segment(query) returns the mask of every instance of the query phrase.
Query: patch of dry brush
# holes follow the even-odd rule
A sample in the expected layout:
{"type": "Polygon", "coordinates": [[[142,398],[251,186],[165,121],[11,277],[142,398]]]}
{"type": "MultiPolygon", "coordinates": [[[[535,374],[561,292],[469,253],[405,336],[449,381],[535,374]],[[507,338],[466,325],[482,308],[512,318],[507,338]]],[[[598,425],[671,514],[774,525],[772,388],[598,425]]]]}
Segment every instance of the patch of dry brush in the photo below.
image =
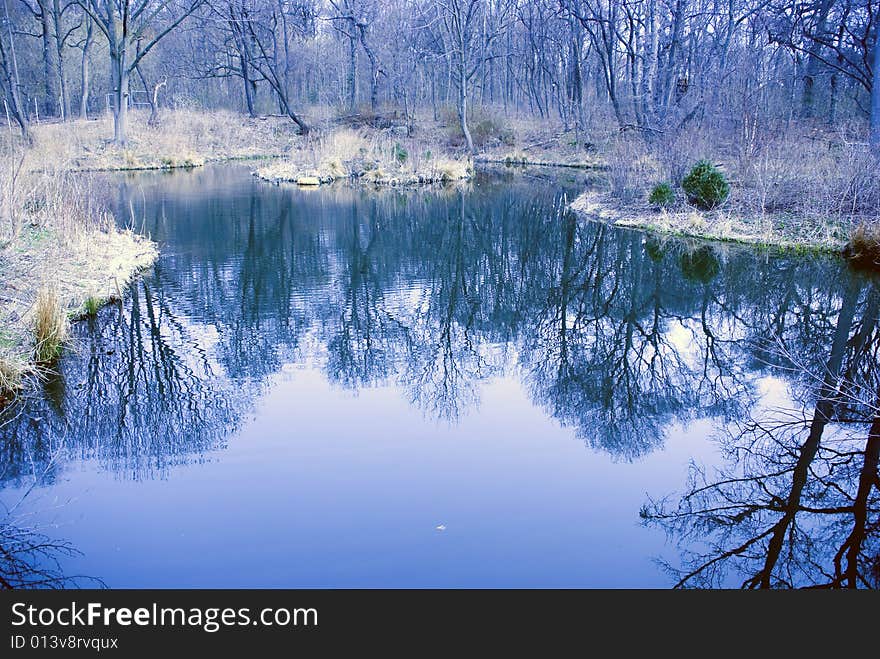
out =
{"type": "Polygon", "coordinates": [[[326,183],[341,179],[354,178],[378,185],[414,185],[463,180],[472,177],[473,171],[471,161],[437,153],[425,144],[388,130],[359,130],[347,128],[327,129],[306,140],[287,158],[259,168],[255,173],[260,178],[273,182],[295,182],[308,185],[326,183]]]}
{"type": "Polygon", "coordinates": [[[852,233],[844,251],[844,256],[859,268],[870,270],[880,271],[880,223],[875,222],[870,224],[859,224],[852,233]]]}
{"type": "Polygon", "coordinates": [[[837,133],[805,134],[796,127],[747,144],[707,132],[696,131],[673,138],[646,140],[634,135],[621,136],[607,144],[608,186],[603,192],[590,192],[572,207],[620,224],[694,236],[795,248],[806,247],[835,251],[843,249],[856,226],[874,226],[880,219],[880,179],[876,175],[879,163],[866,144],[837,133]],[[732,192],[720,208],[705,212],[689,206],[679,188],[676,202],[663,208],[653,207],[647,202],[652,187],[665,181],[677,189],[689,168],[703,157],[718,165],[726,175],[732,192]]]}
{"type": "Polygon", "coordinates": [[[113,134],[112,119],[108,114],[97,119],[33,125],[35,146],[32,166],[38,168],[63,161],[70,169],[87,170],[154,169],[200,166],[210,161],[276,156],[286,153],[297,140],[296,129],[289,121],[279,117],[252,118],[227,111],[202,111],[178,109],[161,111],[158,125],[150,126],[144,111],[131,111],[128,141],[125,147],[118,147],[110,138],[113,134]]]}
{"type": "Polygon", "coordinates": [[[0,167],[5,174],[0,189],[0,387],[4,399],[23,385],[25,375],[39,362],[49,362],[58,354],[65,340],[68,317],[80,315],[89,297],[104,301],[118,296],[138,270],[149,266],[158,254],[154,243],[129,231],[118,230],[110,214],[95,201],[99,197],[89,177],[71,174],[61,161],[34,171],[33,162],[45,162],[45,155],[14,142],[0,143],[0,167]]]}

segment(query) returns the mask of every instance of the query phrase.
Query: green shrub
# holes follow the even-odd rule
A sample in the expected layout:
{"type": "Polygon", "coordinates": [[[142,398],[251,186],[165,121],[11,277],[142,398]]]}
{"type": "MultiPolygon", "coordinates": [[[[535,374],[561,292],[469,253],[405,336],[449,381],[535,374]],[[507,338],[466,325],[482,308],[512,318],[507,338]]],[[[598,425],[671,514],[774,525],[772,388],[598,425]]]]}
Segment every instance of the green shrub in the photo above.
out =
{"type": "Polygon", "coordinates": [[[697,162],[682,182],[682,187],[687,196],[690,203],[704,210],[714,209],[725,201],[729,194],[729,185],[724,174],[710,162],[705,159],[697,162]]]}
{"type": "Polygon", "coordinates": [[[84,314],[89,317],[93,317],[96,316],[101,306],[101,300],[97,296],[89,295],[84,302],[83,307],[84,314]]]}
{"type": "Polygon", "coordinates": [[[649,203],[660,208],[665,208],[669,206],[674,202],[675,194],[671,186],[665,182],[661,182],[654,186],[649,196],[649,203]]]}
{"type": "Polygon", "coordinates": [[[401,165],[405,164],[408,158],[408,151],[397,141],[394,146],[393,155],[395,160],[401,165]]]}

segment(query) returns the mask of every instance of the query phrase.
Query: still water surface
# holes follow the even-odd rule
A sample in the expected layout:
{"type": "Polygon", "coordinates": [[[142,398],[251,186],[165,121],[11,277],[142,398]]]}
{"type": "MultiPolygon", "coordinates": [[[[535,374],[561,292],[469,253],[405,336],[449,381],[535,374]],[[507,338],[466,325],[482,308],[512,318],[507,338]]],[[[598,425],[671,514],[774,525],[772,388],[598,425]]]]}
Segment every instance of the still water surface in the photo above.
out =
{"type": "MultiPolygon", "coordinates": [[[[112,178],[117,214],[160,242],[162,256],[121,304],[75,326],[75,351],[64,357],[41,397],[8,411],[0,435],[0,498],[17,521],[71,550],[26,557],[36,569],[86,585],[92,577],[111,587],[429,587],[437,586],[668,587],[676,582],[656,559],[679,565],[679,543],[657,526],[643,526],[639,512],[647,502],[684,489],[691,461],[711,467],[724,461],[718,438],[757,409],[811,403],[809,382],[779,356],[779,344],[821,373],[829,357],[842,305],[852,298],[856,320],[876,317],[873,286],[832,259],[775,257],[739,249],[687,245],[577,220],[562,210],[583,182],[558,183],[536,176],[483,175],[466,188],[379,192],[344,186],[308,190],[264,184],[239,167],[217,167],[189,173],[112,178]]],[[[686,549],[706,545],[699,536],[683,542],[686,549]]]]}

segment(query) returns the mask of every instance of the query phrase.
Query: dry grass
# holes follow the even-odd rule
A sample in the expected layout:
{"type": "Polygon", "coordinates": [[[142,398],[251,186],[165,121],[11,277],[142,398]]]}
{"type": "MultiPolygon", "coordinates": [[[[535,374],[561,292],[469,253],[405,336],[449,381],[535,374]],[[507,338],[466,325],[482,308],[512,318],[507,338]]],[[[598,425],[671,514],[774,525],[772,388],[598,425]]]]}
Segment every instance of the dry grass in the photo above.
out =
{"type": "Polygon", "coordinates": [[[686,172],[699,159],[706,158],[718,164],[726,173],[731,183],[731,193],[726,205],[729,212],[747,215],[790,216],[815,221],[827,219],[833,223],[849,225],[855,220],[868,221],[880,219],[880,178],[876,174],[880,165],[865,144],[839,133],[805,133],[796,127],[769,135],[745,148],[720,134],[693,132],[648,143],[635,136],[613,139],[607,148],[612,195],[624,200],[642,198],[656,182],[667,181],[678,185],[686,172]]]}
{"type": "Polygon", "coordinates": [[[0,408],[6,402],[11,395],[17,392],[21,389],[23,382],[23,378],[28,369],[28,365],[26,361],[13,355],[0,356],[0,408]]]}
{"type": "Polygon", "coordinates": [[[658,210],[643,199],[624,201],[607,192],[589,191],[579,196],[571,205],[572,209],[589,217],[620,226],[650,230],[658,233],[797,250],[806,249],[831,252],[840,250],[846,242],[845,229],[835,223],[815,218],[798,218],[760,214],[744,214],[727,206],[711,211],[703,211],[681,204],[673,208],[658,210]]]}
{"type": "Polygon", "coordinates": [[[128,231],[117,231],[113,218],[96,200],[102,196],[90,177],[71,173],[63,160],[49,161],[39,148],[25,149],[19,142],[0,142],[0,169],[7,173],[0,188],[0,350],[0,389],[8,393],[20,388],[34,361],[52,361],[64,340],[67,318],[82,309],[91,295],[103,301],[119,295],[136,271],[151,264],[156,255],[155,244],[128,231]],[[35,168],[35,162],[47,165],[35,168]]]}
{"type": "Polygon", "coordinates": [[[864,143],[837,133],[807,134],[795,127],[765,135],[747,146],[732,140],[727,136],[694,130],[671,139],[644,140],[635,135],[623,135],[611,140],[604,148],[609,169],[609,194],[592,198],[587,205],[605,206],[616,222],[705,237],[786,246],[809,246],[832,250],[844,247],[856,223],[870,225],[880,220],[880,179],[875,175],[880,165],[864,143]],[[697,212],[684,203],[682,194],[679,203],[664,211],[648,208],[646,202],[651,188],[662,181],[677,186],[691,165],[701,158],[707,158],[719,165],[729,178],[731,193],[723,207],[710,213],[697,213],[699,222],[691,216],[697,212]]]}
{"type": "Polygon", "coordinates": [[[495,110],[493,122],[503,127],[499,132],[500,136],[490,138],[477,145],[476,161],[512,165],[529,165],[595,168],[605,166],[599,151],[607,141],[606,128],[610,124],[600,124],[604,128],[589,133],[568,128],[555,121],[530,118],[504,117],[502,110],[495,110]]]}
{"type": "Polygon", "coordinates": [[[859,224],[852,233],[843,254],[857,267],[870,270],[880,270],[880,223],[859,224]]]}
{"type": "Polygon", "coordinates": [[[51,285],[39,288],[34,311],[34,322],[33,326],[35,359],[39,363],[51,362],[60,355],[64,343],[68,338],[69,324],[66,309],[61,305],[55,288],[51,285]]]}
{"type": "Polygon", "coordinates": [[[786,133],[760,147],[753,156],[738,162],[734,172],[742,190],[736,203],[766,213],[788,212],[803,216],[871,220],[880,216],[880,179],[875,175],[880,165],[865,144],[849,141],[836,134],[804,137],[791,133],[786,133]]]}
{"type": "Polygon", "coordinates": [[[318,132],[303,143],[286,159],[269,164],[254,172],[261,178],[274,182],[309,182],[314,179],[321,183],[328,183],[338,179],[355,178],[377,185],[413,185],[469,179],[473,172],[470,160],[437,153],[420,141],[397,134],[391,130],[336,128],[318,132]]]}
{"type": "Polygon", "coordinates": [[[101,170],[188,167],[198,166],[210,161],[283,155],[299,138],[291,121],[277,117],[254,119],[226,111],[165,110],[157,127],[149,126],[147,112],[131,111],[129,118],[129,139],[126,148],[120,148],[112,142],[113,129],[112,118],[108,115],[95,120],[77,120],[64,123],[33,125],[35,149],[34,167],[39,168],[61,162],[75,170],[101,170]]]}

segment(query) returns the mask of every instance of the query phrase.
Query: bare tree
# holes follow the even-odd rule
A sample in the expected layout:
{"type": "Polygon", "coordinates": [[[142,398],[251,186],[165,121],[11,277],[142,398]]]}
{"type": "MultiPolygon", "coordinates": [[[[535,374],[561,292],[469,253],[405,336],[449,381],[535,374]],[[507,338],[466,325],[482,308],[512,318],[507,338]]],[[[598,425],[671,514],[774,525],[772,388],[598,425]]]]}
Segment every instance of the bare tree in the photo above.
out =
{"type": "Polygon", "coordinates": [[[4,102],[8,113],[17,124],[26,140],[30,141],[30,137],[27,118],[26,114],[22,106],[20,97],[18,67],[11,21],[9,20],[8,0],[4,0],[5,22],[5,29],[0,32],[0,87],[5,97],[4,102]]]}
{"type": "Polygon", "coordinates": [[[203,4],[202,0],[88,0],[76,0],[103,33],[108,42],[113,99],[114,141],[122,146],[127,140],[127,113],[129,101],[129,82],[131,74],[147,54],[165,37],[203,4]]]}
{"type": "Polygon", "coordinates": [[[878,83],[878,76],[880,76],[880,28],[875,33],[873,56],[873,72],[871,92],[871,143],[874,154],[880,157],[880,83],[878,83]]]}
{"type": "Polygon", "coordinates": [[[492,43],[500,37],[508,25],[512,4],[506,1],[490,2],[483,0],[438,0],[432,9],[437,15],[431,21],[437,21],[442,27],[441,31],[445,52],[457,90],[457,107],[460,126],[469,152],[474,153],[474,144],[468,125],[468,111],[470,86],[481,65],[489,55],[492,43]]]}
{"type": "MultiPolygon", "coordinates": [[[[294,108],[286,82],[286,67],[280,56],[281,51],[278,47],[280,30],[292,24],[287,18],[298,17],[297,25],[302,33],[308,33],[314,29],[314,17],[306,5],[289,8],[276,4],[270,4],[256,0],[229,0],[225,2],[211,4],[212,11],[223,18],[232,37],[241,62],[241,71],[245,82],[246,96],[250,93],[248,82],[253,74],[267,83],[275,94],[282,110],[296,125],[302,134],[308,134],[310,128],[294,108]],[[292,9],[291,14],[286,13],[292,9]]],[[[248,108],[253,114],[253,100],[248,96],[248,108]]]]}
{"type": "Polygon", "coordinates": [[[41,58],[43,71],[42,82],[44,96],[42,105],[44,116],[50,116],[55,113],[59,97],[59,92],[57,76],[58,66],[53,62],[57,52],[52,48],[53,31],[52,26],[51,0],[20,0],[38,23],[41,52],[41,58]]]}

